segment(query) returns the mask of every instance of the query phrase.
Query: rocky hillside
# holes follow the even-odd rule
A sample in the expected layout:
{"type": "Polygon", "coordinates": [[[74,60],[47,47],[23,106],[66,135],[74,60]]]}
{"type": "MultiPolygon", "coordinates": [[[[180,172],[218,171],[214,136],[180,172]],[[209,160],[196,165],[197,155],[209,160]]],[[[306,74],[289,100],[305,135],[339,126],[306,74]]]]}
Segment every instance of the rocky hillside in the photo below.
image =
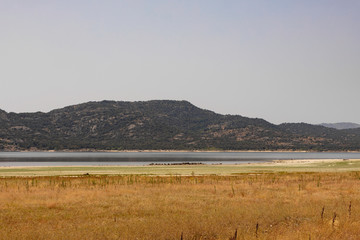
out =
{"type": "Polygon", "coordinates": [[[208,150],[214,149],[227,150],[360,150],[360,131],[340,130],[302,123],[274,125],[262,119],[249,118],[236,115],[223,115],[198,108],[187,101],[164,101],[128,102],[118,102],[112,101],[90,102],[58,109],[47,113],[6,113],[0,109],[0,150],[60,150],[67,149],[71,150],[90,149],[99,150],[164,149],[191,150],[195,149],[208,150]]]}

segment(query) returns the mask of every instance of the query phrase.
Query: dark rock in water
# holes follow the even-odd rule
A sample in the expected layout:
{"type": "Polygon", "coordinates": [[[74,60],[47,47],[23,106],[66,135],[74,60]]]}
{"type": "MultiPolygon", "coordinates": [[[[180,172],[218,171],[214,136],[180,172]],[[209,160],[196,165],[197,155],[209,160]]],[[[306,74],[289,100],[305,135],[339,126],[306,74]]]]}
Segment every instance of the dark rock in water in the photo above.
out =
{"type": "Polygon", "coordinates": [[[181,163],[150,163],[149,165],[153,166],[156,165],[154,166],[159,165],[205,165],[204,163],[198,162],[185,162],[181,163]]]}

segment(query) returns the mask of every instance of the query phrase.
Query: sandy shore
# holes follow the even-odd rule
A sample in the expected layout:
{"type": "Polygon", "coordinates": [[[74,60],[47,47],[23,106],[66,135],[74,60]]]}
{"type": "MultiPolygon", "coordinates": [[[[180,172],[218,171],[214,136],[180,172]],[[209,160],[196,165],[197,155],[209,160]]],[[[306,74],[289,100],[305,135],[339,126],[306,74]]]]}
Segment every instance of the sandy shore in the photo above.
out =
{"type": "Polygon", "coordinates": [[[360,161],[360,159],[293,159],[289,160],[275,160],[270,163],[281,164],[290,164],[307,163],[322,163],[339,162],[343,162],[352,161],[352,162],[356,161],[360,161]]]}

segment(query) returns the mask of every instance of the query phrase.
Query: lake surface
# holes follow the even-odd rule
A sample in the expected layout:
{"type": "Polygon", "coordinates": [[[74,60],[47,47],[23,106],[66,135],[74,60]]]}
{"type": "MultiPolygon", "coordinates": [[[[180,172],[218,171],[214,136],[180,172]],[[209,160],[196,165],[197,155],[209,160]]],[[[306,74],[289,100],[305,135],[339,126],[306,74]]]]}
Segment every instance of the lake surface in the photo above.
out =
{"type": "Polygon", "coordinates": [[[0,166],[88,166],[110,166],[114,165],[123,166],[136,166],[154,164],[194,163],[213,164],[237,164],[261,162],[265,162],[275,160],[300,159],[360,159],[360,153],[330,152],[0,152],[0,166]]]}

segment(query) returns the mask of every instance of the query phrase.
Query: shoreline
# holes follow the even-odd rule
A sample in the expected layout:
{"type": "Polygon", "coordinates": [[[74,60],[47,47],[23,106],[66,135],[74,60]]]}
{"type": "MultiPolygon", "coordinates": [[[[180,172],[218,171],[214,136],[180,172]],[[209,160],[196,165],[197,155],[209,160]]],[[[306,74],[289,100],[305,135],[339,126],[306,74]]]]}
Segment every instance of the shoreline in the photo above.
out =
{"type": "Polygon", "coordinates": [[[71,166],[67,165],[57,166],[4,166],[0,167],[0,179],[11,177],[41,177],[45,176],[49,177],[54,176],[76,177],[89,176],[98,176],[102,175],[111,176],[126,176],[130,175],[159,176],[209,176],[213,175],[222,176],[235,176],[241,174],[250,174],[303,173],[328,172],[360,172],[360,159],[302,159],[296,160],[291,159],[287,160],[274,160],[269,162],[255,163],[225,164],[211,164],[177,165],[108,165],[101,166],[97,165],[83,165],[71,166]]]}
{"type": "Polygon", "coordinates": [[[271,162],[265,163],[258,163],[261,164],[265,164],[263,165],[270,164],[274,166],[279,165],[285,166],[300,165],[304,164],[304,165],[308,164],[323,163],[338,163],[345,162],[343,163],[352,162],[360,162],[360,159],[354,158],[356,159],[297,159],[279,160],[272,160],[271,162]]]}
{"type": "Polygon", "coordinates": [[[245,153],[249,152],[262,153],[360,153],[360,151],[320,151],[298,150],[100,150],[86,149],[72,150],[67,149],[63,150],[31,150],[9,151],[0,151],[0,153],[7,153],[20,152],[29,153],[34,152],[38,153],[41,152],[50,153],[57,152],[62,153],[66,152],[73,153],[78,153],[76,152],[82,153],[86,152],[93,153],[133,153],[131,152],[138,153],[142,152],[147,153],[188,153],[226,153],[226,152],[233,153],[245,153]]]}
{"type": "Polygon", "coordinates": [[[346,162],[344,163],[353,162],[360,162],[360,159],[354,159],[290,159],[272,160],[265,162],[248,162],[232,164],[209,164],[205,163],[181,164],[151,164],[151,162],[146,165],[70,165],[48,166],[0,166],[0,169],[33,168],[50,168],[48,167],[55,168],[77,168],[81,167],[86,168],[86,167],[97,168],[109,167],[120,168],[141,168],[146,167],[144,168],[151,167],[168,167],[189,166],[187,167],[196,166],[206,166],[213,167],[211,166],[240,167],[254,167],[265,166],[269,167],[284,166],[284,167],[288,166],[313,164],[326,163],[335,163],[346,162]]]}

